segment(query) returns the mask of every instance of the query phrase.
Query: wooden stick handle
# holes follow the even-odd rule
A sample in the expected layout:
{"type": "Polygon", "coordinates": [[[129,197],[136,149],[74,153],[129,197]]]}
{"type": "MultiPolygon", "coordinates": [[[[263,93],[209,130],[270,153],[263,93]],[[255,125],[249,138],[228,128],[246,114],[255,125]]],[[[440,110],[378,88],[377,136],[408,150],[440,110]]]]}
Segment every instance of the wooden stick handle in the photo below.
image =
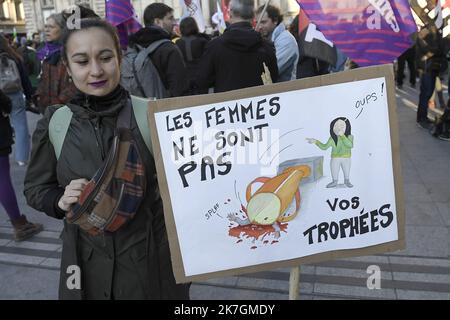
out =
{"type": "Polygon", "coordinates": [[[293,267],[290,272],[289,287],[289,300],[298,300],[299,294],[300,266],[296,267],[293,267]]]}

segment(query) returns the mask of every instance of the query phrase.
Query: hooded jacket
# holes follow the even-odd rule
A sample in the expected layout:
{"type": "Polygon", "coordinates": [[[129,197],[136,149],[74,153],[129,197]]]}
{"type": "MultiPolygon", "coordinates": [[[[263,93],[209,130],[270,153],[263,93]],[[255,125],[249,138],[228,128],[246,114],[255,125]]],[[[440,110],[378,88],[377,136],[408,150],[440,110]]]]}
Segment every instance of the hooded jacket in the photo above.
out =
{"type": "MultiPolygon", "coordinates": [[[[76,225],[64,222],[59,295],[60,299],[183,299],[189,298],[187,285],[176,285],[172,271],[170,255],[161,199],[159,195],[154,161],[143,140],[133,115],[131,129],[144,162],[147,181],[147,188],[145,197],[134,218],[114,233],[92,236],[82,230],[76,225]],[[69,290],[66,283],[72,273],[67,271],[70,265],[80,266],[82,278],[80,290],[76,289],[69,290]]],[[[63,219],[65,213],[56,206],[67,185],[73,180],[83,178],[90,180],[105,159],[113,139],[118,113],[128,102],[128,94],[120,86],[107,96],[99,98],[80,94],[67,105],[73,113],[70,125],[63,144],[60,157],[56,159],[54,148],[49,140],[48,128],[50,119],[59,106],[50,106],[38,124],[33,136],[33,144],[31,158],[25,178],[24,194],[30,206],[54,218],[63,219]]]]}
{"type": "Polygon", "coordinates": [[[264,40],[259,33],[254,30],[249,22],[239,22],[231,25],[226,29],[223,35],[213,40],[207,45],[205,53],[201,59],[196,83],[199,88],[205,88],[214,87],[214,92],[221,92],[254,86],[263,85],[261,75],[264,71],[263,62],[267,65],[273,82],[278,81],[278,69],[274,46],[269,42],[264,40]]]}
{"type": "MultiPolygon", "coordinates": [[[[151,55],[152,61],[156,68],[165,87],[169,92],[171,97],[183,96],[189,94],[189,84],[187,76],[186,67],[181,53],[174,43],[170,42],[167,42],[160,45],[151,55]]],[[[166,31],[155,25],[143,28],[136,33],[129,37],[129,46],[133,48],[136,44],[146,48],[152,43],[158,40],[165,39],[170,39],[170,35],[166,31]]]]}

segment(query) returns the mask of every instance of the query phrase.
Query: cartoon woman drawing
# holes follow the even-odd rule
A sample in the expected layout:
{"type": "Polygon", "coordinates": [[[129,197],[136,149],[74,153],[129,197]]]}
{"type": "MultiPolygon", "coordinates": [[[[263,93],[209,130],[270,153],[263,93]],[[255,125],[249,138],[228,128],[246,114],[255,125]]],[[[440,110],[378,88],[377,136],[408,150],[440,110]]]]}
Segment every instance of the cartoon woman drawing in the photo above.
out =
{"type": "Polygon", "coordinates": [[[326,144],[324,144],[313,138],[306,138],[309,143],[317,145],[320,149],[325,150],[331,147],[332,149],[330,165],[331,169],[331,173],[333,181],[326,186],[328,188],[332,188],[337,187],[338,183],[339,173],[341,167],[344,174],[344,183],[346,187],[351,188],[354,186],[350,183],[349,177],[351,164],[351,150],[353,147],[353,137],[351,134],[351,125],[349,120],[344,117],[339,117],[330,122],[330,135],[331,135],[326,144]]]}

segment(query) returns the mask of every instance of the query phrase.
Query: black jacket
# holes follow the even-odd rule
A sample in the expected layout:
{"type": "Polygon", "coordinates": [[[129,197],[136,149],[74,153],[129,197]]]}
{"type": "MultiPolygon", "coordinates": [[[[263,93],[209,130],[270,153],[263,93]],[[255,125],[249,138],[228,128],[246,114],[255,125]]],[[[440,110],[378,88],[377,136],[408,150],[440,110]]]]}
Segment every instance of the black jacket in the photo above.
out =
{"type": "Polygon", "coordinates": [[[205,53],[201,59],[196,83],[199,88],[205,88],[214,87],[214,92],[221,92],[264,84],[263,83],[260,75],[264,72],[263,63],[265,63],[270,71],[272,80],[275,84],[278,78],[278,69],[274,46],[270,43],[262,38],[260,34],[254,30],[249,22],[239,22],[231,25],[227,28],[223,35],[215,39],[208,43],[205,53]]]}
{"type": "MultiPolygon", "coordinates": [[[[186,67],[181,53],[174,43],[170,42],[166,42],[161,45],[151,56],[152,61],[156,68],[165,87],[169,92],[171,97],[183,96],[189,94],[189,84],[186,71],[186,67]]],[[[129,46],[132,47],[137,44],[143,47],[147,47],[152,43],[158,40],[165,39],[170,39],[170,35],[165,31],[163,29],[156,26],[143,28],[129,38],[129,46]]]]}
{"type": "MultiPolygon", "coordinates": [[[[91,236],[76,225],[64,223],[59,294],[61,299],[188,299],[188,285],[176,285],[173,276],[167,235],[164,221],[162,204],[157,183],[154,161],[141,136],[134,117],[131,127],[146,166],[147,188],[145,198],[134,218],[114,233],[96,236],[91,236]],[[68,290],[66,283],[70,274],[66,269],[71,265],[80,266],[82,277],[81,290],[68,290]]],[[[56,159],[53,147],[49,140],[48,127],[50,118],[59,106],[51,106],[47,108],[43,118],[39,121],[33,136],[33,144],[31,158],[26,175],[24,191],[28,204],[37,210],[59,219],[64,219],[64,213],[56,206],[70,180],[82,178],[90,179],[105,159],[112,141],[118,113],[127,102],[128,96],[122,94],[118,102],[109,103],[108,99],[97,102],[94,98],[87,98],[85,103],[79,103],[84,99],[76,99],[74,103],[67,104],[74,114],[61,151],[60,159],[56,159]]]]}
{"type": "Polygon", "coordinates": [[[11,153],[11,146],[13,143],[13,138],[12,129],[10,123],[9,116],[8,116],[11,112],[12,107],[10,98],[0,90],[0,156],[4,156],[11,153]]]}
{"type": "Polygon", "coordinates": [[[424,73],[438,75],[441,71],[443,64],[448,62],[445,60],[444,43],[441,34],[437,31],[433,29],[429,29],[427,34],[424,36],[421,34],[425,31],[422,31],[418,34],[416,42],[416,50],[417,68],[423,71],[424,73]]]}
{"type": "MultiPolygon", "coordinates": [[[[179,48],[183,55],[184,61],[186,65],[187,69],[188,78],[190,83],[194,84],[197,75],[199,63],[204,52],[207,44],[211,40],[208,36],[204,34],[198,34],[180,38],[176,43],[177,47],[179,48]]],[[[207,90],[203,90],[202,92],[195,92],[198,93],[207,93],[207,90]]]]}

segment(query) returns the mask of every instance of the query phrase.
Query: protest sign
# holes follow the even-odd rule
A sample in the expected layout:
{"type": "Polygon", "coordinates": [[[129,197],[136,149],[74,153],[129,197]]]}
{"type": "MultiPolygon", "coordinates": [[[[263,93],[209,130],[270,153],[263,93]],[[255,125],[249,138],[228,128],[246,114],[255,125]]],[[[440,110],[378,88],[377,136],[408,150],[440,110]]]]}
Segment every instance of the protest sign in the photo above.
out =
{"type": "Polygon", "coordinates": [[[177,282],[182,282],[265,270],[344,257],[366,255],[396,250],[404,247],[404,211],[395,102],[395,91],[392,65],[384,65],[317,77],[209,95],[165,99],[150,102],[148,115],[160,189],[163,201],[174,271],[177,282]]]}

